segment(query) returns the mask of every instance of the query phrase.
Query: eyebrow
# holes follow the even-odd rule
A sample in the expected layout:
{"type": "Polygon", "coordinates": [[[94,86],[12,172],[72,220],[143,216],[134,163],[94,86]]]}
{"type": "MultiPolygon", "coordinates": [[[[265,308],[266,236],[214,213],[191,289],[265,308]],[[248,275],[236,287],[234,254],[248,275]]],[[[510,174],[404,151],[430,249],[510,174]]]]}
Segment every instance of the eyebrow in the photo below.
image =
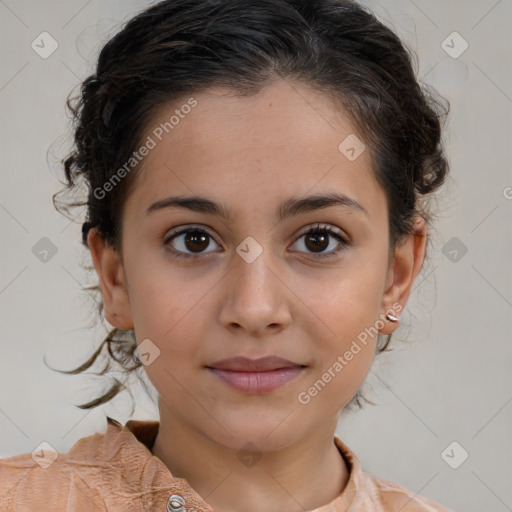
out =
{"type": "MultiPolygon", "coordinates": [[[[279,220],[282,221],[290,217],[309,212],[337,205],[347,207],[352,210],[361,212],[367,215],[369,214],[362,205],[354,199],[342,193],[327,193],[329,194],[314,195],[303,198],[290,198],[280,205],[279,212],[279,220]]],[[[230,209],[225,206],[207,198],[196,196],[187,197],[177,196],[172,196],[157,201],[149,206],[146,211],[146,215],[167,208],[184,208],[195,212],[211,214],[218,216],[230,222],[233,218],[230,209]]]]}

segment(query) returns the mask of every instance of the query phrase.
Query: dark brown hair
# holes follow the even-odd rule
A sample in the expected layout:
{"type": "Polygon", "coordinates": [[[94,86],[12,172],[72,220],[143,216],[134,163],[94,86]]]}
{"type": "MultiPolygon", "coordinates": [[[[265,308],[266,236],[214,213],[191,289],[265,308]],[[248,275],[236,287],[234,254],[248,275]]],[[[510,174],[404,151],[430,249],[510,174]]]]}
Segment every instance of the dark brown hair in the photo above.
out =
{"type": "MultiPolygon", "coordinates": [[[[94,227],[110,245],[120,251],[123,208],[137,173],[136,167],[102,199],[95,194],[129,159],[137,147],[149,120],[162,106],[215,86],[223,86],[242,96],[255,94],[275,80],[286,79],[305,84],[330,97],[347,111],[371,152],[374,175],[387,196],[391,252],[404,236],[413,232],[413,216],[420,213],[429,223],[432,216],[424,199],[444,182],[448,167],[441,140],[441,123],[449,111],[449,103],[432,89],[416,80],[412,62],[415,54],[407,49],[393,31],[378,20],[371,11],[355,2],[343,0],[165,0],[134,16],[102,49],[98,59],[96,72],[82,82],[80,94],[66,102],[75,122],[73,151],[64,159],[65,188],[53,196],[54,206],[62,213],[72,207],[86,206],[86,220],[82,227],[82,243],[86,248],[88,231],[94,227]],[[75,197],[84,184],[89,195],[81,201],[57,202],[57,196],[65,192],[75,197]]],[[[133,331],[114,328],[84,364],[66,373],[77,374],[91,368],[106,344],[110,359],[121,365],[126,375],[143,366],[135,354],[136,342],[133,331]]],[[[127,387],[121,380],[115,379],[114,385],[99,398],[77,407],[88,409],[107,402],[127,387]]],[[[84,288],[96,294],[100,318],[104,311],[99,285],[84,288]]],[[[361,406],[360,397],[368,402],[359,391],[351,401],[361,406]]],[[[389,342],[389,335],[385,344],[378,343],[377,352],[385,351],[389,342]]],[[[109,360],[100,375],[111,368],[109,360]]]]}

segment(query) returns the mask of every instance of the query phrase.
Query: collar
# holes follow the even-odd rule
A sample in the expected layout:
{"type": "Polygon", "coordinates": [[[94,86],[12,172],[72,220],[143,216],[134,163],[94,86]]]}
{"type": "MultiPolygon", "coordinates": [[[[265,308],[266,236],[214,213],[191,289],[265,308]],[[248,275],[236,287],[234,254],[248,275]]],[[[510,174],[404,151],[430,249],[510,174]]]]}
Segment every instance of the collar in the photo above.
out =
{"type": "MultiPolygon", "coordinates": [[[[184,479],[174,477],[168,468],[164,465],[162,461],[151,453],[159,428],[160,422],[153,420],[129,420],[124,426],[116,420],[107,416],[107,421],[110,427],[125,433],[131,434],[127,441],[135,448],[145,447],[146,455],[148,459],[155,458],[167,472],[169,477],[173,480],[177,481],[190,488],[186,489],[191,493],[195,494],[196,499],[202,502],[202,499],[184,479]]],[[[326,512],[347,510],[351,503],[353,503],[361,486],[362,471],[359,460],[355,453],[338,437],[334,435],[334,442],[345,461],[349,472],[349,479],[342,493],[330,503],[318,508],[310,512],[326,512]]]]}

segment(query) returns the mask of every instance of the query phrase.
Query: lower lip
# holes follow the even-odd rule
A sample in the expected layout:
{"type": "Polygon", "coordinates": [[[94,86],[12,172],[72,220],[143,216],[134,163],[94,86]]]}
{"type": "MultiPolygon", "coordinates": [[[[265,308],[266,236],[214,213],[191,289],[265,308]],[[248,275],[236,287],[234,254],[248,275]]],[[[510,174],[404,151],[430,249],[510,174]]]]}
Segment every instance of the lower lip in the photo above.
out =
{"type": "Polygon", "coordinates": [[[234,388],[243,392],[253,394],[259,394],[269,392],[275,390],[296,378],[300,374],[304,368],[297,366],[261,372],[252,372],[230,371],[213,368],[207,368],[218,377],[234,388]]]}

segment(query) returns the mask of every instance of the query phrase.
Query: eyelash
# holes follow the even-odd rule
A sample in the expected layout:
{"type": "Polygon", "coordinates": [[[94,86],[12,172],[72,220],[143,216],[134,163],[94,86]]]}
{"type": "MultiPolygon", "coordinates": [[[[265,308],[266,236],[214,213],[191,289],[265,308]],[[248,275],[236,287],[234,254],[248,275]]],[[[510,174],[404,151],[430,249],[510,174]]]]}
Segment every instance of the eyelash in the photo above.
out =
{"type": "MultiPolygon", "coordinates": [[[[334,257],[348,246],[349,242],[339,233],[329,226],[324,224],[317,224],[298,236],[297,240],[307,235],[314,233],[328,234],[337,240],[340,244],[337,248],[330,252],[325,254],[319,254],[313,255],[317,258],[324,259],[334,257]]],[[[199,226],[189,226],[186,228],[173,232],[165,239],[164,244],[165,246],[169,245],[172,240],[183,234],[194,232],[204,234],[213,239],[213,236],[199,226]]],[[[194,260],[198,258],[204,257],[204,253],[190,254],[181,252],[174,249],[168,249],[175,257],[183,257],[194,260]]]]}

